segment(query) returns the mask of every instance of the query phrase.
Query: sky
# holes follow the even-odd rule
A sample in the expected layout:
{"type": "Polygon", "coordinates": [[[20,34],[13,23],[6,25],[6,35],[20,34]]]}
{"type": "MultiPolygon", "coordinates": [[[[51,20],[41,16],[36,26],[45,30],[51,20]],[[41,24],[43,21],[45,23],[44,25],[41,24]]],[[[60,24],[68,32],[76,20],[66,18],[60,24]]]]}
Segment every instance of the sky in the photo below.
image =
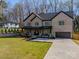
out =
{"type": "Polygon", "coordinates": [[[13,6],[21,0],[5,0],[13,6]]]}
{"type": "MultiPolygon", "coordinates": [[[[6,0],[9,4],[10,5],[14,6],[14,5],[20,1],[21,0],[6,0]]],[[[67,0],[63,0],[61,1],[65,1],[67,0]]],[[[78,0],[73,0],[76,1],[78,0]]]]}
{"type": "MultiPolygon", "coordinates": [[[[13,7],[16,3],[20,2],[20,0],[6,0],[7,3],[9,3],[9,5],[8,6],[10,7],[10,6],[13,7]]],[[[77,2],[78,0],[74,0],[74,2],[77,2]]],[[[66,1],[66,0],[62,0],[62,1],[66,1]]],[[[60,1],[61,1],[61,0],[60,1]]]]}

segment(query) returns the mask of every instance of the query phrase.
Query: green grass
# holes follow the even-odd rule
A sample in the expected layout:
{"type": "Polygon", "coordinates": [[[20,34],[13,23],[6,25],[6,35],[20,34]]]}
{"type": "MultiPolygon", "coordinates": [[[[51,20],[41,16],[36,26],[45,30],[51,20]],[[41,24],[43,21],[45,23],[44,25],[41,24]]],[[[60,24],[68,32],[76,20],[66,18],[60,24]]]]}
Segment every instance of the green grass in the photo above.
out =
{"type": "Polygon", "coordinates": [[[51,45],[51,43],[39,42],[33,42],[22,40],[24,38],[0,38],[0,59],[43,59],[45,55],[47,52],[47,51],[51,45]]]}

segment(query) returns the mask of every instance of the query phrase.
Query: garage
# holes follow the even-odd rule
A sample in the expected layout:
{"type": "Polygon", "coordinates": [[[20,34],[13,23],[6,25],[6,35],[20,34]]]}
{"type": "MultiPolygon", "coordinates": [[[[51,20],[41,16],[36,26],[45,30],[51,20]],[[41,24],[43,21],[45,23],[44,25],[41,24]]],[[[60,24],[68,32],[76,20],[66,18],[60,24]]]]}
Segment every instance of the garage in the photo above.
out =
{"type": "Polygon", "coordinates": [[[71,33],[69,32],[56,32],[56,38],[71,38],[71,33]]]}

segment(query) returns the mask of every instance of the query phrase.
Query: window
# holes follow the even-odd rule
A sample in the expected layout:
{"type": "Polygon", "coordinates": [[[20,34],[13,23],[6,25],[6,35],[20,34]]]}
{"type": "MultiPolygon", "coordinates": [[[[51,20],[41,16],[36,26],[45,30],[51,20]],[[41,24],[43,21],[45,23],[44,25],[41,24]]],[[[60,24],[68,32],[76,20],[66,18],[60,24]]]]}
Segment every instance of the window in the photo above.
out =
{"type": "Polygon", "coordinates": [[[39,23],[37,22],[36,21],[35,26],[39,26],[39,23]]]}
{"type": "Polygon", "coordinates": [[[64,21],[59,21],[59,25],[64,25],[64,21]]]}
{"type": "Polygon", "coordinates": [[[45,26],[49,26],[49,22],[45,22],[45,26]]]}

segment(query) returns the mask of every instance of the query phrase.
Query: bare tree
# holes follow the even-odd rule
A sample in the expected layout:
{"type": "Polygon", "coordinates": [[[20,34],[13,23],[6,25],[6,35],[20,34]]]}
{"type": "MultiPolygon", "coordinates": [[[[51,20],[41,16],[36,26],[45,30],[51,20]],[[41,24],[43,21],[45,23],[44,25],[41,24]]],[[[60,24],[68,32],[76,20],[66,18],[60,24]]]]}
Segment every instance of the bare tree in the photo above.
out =
{"type": "Polygon", "coordinates": [[[50,10],[51,8],[53,13],[55,10],[54,6],[55,8],[54,0],[49,0],[50,10]]]}
{"type": "Polygon", "coordinates": [[[40,9],[41,13],[47,13],[49,9],[49,5],[47,4],[47,0],[42,0],[40,5],[40,9]]]}
{"type": "Polygon", "coordinates": [[[67,7],[70,12],[74,11],[73,10],[73,0],[69,0],[64,3],[66,7],[67,7]]]}
{"type": "Polygon", "coordinates": [[[57,12],[57,8],[58,2],[57,4],[58,0],[54,0],[54,4],[55,4],[54,8],[55,12],[57,12]]]}
{"type": "Polygon", "coordinates": [[[4,14],[4,10],[7,6],[7,2],[6,4],[5,0],[0,0],[0,19],[1,21],[4,20],[5,16],[4,18],[3,12],[4,14]]]}
{"type": "Polygon", "coordinates": [[[58,9],[59,11],[63,11],[67,9],[66,8],[64,4],[64,2],[62,2],[62,0],[59,1],[58,9]]]}
{"type": "Polygon", "coordinates": [[[24,7],[24,11],[28,16],[30,14],[32,9],[31,8],[31,3],[30,5],[29,0],[23,0],[23,5],[24,5],[23,9],[24,7]]]}
{"type": "Polygon", "coordinates": [[[34,11],[36,13],[40,13],[39,6],[40,3],[39,0],[31,0],[33,1],[34,11]]]}

